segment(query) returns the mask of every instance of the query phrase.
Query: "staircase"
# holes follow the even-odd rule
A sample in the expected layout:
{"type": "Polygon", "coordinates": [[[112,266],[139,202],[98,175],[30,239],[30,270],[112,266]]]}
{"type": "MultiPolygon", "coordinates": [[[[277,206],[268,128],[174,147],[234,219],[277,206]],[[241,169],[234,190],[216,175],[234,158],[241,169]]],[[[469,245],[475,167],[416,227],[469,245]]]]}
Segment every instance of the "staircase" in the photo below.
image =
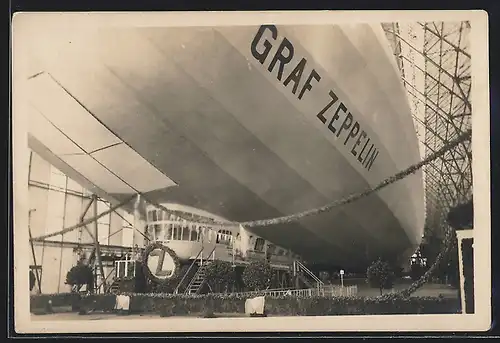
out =
{"type": "Polygon", "coordinates": [[[117,293],[120,291],[120,285],[119,281],[115,280],[114,280],[112,284],[109,286],[108,291],[110,293],[116,294],[117,293]]]}
{"type": "Polygon", "coordinates": [[[309,280],[311,279],[309,278],[301,271],[297,271],[297,275],[301,281],[305,284],[307,288],[315,288],[318,286],[309,280]]]}
{"type": "Polygon", "coordinates": [[[324,283],[310,270],[303,264],[299,261],[294,261],[294,274],[309,288],[317,288],[319,293],[322,293],[324,289],[324,283]]]}
{"type": "MultiPolygon", "coordinates": [[[[215,260],[215,245],[211,251],[204,260],[202,255],[204,248],[202,248],[194,260],[184,277],[187,277],[190,269],[196,264],[198,268],[195,274],[194,274],[184,292],[185,295],[192,294],[199,294],[206,282],[206,268],[211,262],[215,260]],[[200,259],[197,258],[200,257],[200,259]]],[[[183,278],[176,289],[175,294],[178,290],[184,279],[183,278]]]]}
{"type": "Polygon", "coordinates": [[[206,267],[208,264],[206,261],[204,264],[200,265],[197,271],[191,280],[184,293],[185,294],[189,295],[194,294],[198,294],[203,286],[206,282],[206,267]]]}

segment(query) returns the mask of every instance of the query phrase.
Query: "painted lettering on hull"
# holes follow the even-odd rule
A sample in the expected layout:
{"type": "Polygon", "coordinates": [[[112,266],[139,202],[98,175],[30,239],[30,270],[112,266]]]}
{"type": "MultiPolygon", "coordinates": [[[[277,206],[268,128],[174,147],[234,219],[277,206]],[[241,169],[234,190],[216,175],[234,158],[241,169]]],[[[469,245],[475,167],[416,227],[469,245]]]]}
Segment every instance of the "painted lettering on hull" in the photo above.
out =
{"type": "MultiPolygon", "coordinates": [[[[308,92],[313,90],[315,84],[321,81],[321,76],[313,67],[309,73],[304,73],[307,67],[308,61],[305,57],[296,56],[295,49],[293,43],[285,37],[278,43],[278,28],[273,25],[261,25],[250,46],[251,54],[262,66],[267,65],[266,70],[273,75],[301,101],[308,92]],[[285,74],[286,65],[294,66],[289,74],[285,74]],[[274,46],[278,46],[273,56],[271,52],[274,46]]],[[[359,163],[367,170],[371,169],[379,154],[379,150],[354,116],[348,109],[332,88],[329,92],[330,100],[315,116],[325,125],[325,129],[343,144],[353,157],[355,161],[359,163]]]]}

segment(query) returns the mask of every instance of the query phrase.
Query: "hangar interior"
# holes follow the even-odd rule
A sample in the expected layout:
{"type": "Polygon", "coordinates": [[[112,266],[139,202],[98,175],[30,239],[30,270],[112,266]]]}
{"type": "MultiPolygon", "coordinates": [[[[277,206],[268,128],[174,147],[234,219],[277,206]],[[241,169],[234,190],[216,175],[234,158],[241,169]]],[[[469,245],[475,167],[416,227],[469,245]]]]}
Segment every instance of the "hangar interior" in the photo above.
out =
{"type": "MultiPolygon", "coordinates": [[[[424,23],[383,23],[383,28],[401,74],[401,78],[407,92],[419,141],[422,160],[471,128],[471,57],[469,45],[470,26],[468,22],[428,22],[424,23]]],[[[36,237],[47,235],[76,224],[83,219],[90,218],[109,209],[111,205],[63,173],[32,150],[30,154],[29,187],[30,212],[29,216],[30,236],[36,237]]],[[[472,199],[472,154],[470,142],[466,141],[424,167],[426,215],[426,226],[442,237],[447,226],[446,217],[451,208],[472,199]]],[[[69,286],[65,284],[66,273],[76,262],[82,252],[91,253],[96,246],[95,241],[86,228],[81,228],[39,241],[33,241],[30,268],[38,274],[41,284],[39,288],[35,287],[32,292],[57,293],[69,291],[69,286]]],[[[123,258],[131,258],[142,237],[134,234],[134,215],[128,210],[118,209],[98,219],[96,226],[105,276],[113,267],[113,262],[107,263],[105,256],[119,256],[123,258]]]]}

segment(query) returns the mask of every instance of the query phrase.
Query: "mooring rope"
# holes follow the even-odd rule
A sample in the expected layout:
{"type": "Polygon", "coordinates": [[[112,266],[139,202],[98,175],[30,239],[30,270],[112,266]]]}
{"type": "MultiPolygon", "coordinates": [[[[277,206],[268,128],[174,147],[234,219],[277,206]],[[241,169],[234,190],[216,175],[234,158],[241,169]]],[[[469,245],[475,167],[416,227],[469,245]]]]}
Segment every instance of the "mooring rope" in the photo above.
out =
{"type": "MultiPolygon", "coordinates": [[[[326,212],[336,207],[348,204],[367,196],[400,180],[422,168],[424,166],[445,154],[448,151],[465,141],[470,139],[472,130],[468,130],[438,150],[434,152],[421,161],[390,177],[384,180],[374,187],[371,187],[362,192],[356,193],[318,208],[280,217],[265,219],[242,222],[221,221],[206,217],[196,215],[196,224],[200,225],[220,227],[232,227],[240,225],[247,227],[258,227],[289,223],[299,220],[305,217],[314,215],[326,212]]],[[[94,217],[89,218],[82,222],[56,232],[37,237],[30,239],[33,241],[42,241],[48,238],[70,232],[83,226],[91,223],[123,206],[137,196],[134,194],[129,198],[94,217]]],[[[141,195],[145,201],[167,213],[175,215],[188,222],[193,223],[193,221],[184,217],[183,214],[190,215],[182,211],[171,210],[160,204],[153,201],[146,196],[142,194],[141,195]]]]}
{"type": "MultiPolygon", "coordinates": [[[[438,150],[434,152],[421,161],[394,175],[384,180],[374,187],[371,187],[361,192],[352,194],[346,197],[328,204],[321,207],[293,214],[280,217],[242,222],[224,222],[212,219],[207,220],[208,218],[197,220],[199,225],[228,226],[242,225],[244,227],[258,227],[275,225],[293,222],[301,219],[305,217],[315,215],[329,211],[333,208],[351,203],[369,195],[398,181],[415,172],[424,166],[440,157],[463,142],[470,139],[472,130],[468,130],[438,150]]],[[[154,202],[143,196],[146,201],[152,205],[168,213],[189,221],[181,215],[186,212],[170,210],[164,206],[154,202]]]]}
{"type": "Polygon", "coordinates": [[[378,296],[379,299],[393,299],[400,298],[404,299],[408,298],[420,288],[429,281],[430,277],[438,270],[439,266],[443,263],[450,253],[454,247],[455,239],[455,230],[449,226],[446,231],[443,248],[439,253],[431,267],[417,280],[415,281],[409,286],[407,288],[397,292],[392,293],[388,293],[378,296]]]}

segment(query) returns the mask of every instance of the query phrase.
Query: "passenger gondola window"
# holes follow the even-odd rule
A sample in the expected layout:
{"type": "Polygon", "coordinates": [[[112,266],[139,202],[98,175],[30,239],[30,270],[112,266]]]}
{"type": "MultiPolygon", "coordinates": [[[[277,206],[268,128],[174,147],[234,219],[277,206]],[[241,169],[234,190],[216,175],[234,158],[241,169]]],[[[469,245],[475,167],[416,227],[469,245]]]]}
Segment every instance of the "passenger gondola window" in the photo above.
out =
{"type": "Polygon", "coordinates": [[[161,225],[159,224],[154,224],[154,230],[155,240],[160,240],[164,238],[162,237],[161,233],[161,225]]]}
{"type": "Polygon", "coordinates": [[[172,240],[173,231],[172,224],[165,224],[166,226],[166,233],[165,240],[172,240]]]}
{"type": "Polygon", "coordinates": [[[199,240],[199,236],[197,232],[196,228],[192,228],[190,229],[191,233],[190,240],[193,241],[197,241],[199,240]]]}
{"type": "Polygon", "coordinates": [[[182,236],[182,240],[189,241],[190,239],[190,230],[188,226],[183,226],[182,236]]]}
{"type": "Polygon", "coordinates": [[[228,230],[219,230],[218,233],[216,240],[216,244],[217,243],[228,245],[230,244],[230,240],[229,236],[232,236],[232,232],[228,230]]]}
{"type": "Polygon", "coordinates": [[[262,252],[264,247],[265,241],[265,240],[261,238],[257,238],[255,243],[255,247],[254,250],[260,252],[262,252]]]}
{"type": "Polygon", "coordinates": [[[173,224],[173,235],[172,240],[180,240],[180,228],[177,224],[173,224]]]}

